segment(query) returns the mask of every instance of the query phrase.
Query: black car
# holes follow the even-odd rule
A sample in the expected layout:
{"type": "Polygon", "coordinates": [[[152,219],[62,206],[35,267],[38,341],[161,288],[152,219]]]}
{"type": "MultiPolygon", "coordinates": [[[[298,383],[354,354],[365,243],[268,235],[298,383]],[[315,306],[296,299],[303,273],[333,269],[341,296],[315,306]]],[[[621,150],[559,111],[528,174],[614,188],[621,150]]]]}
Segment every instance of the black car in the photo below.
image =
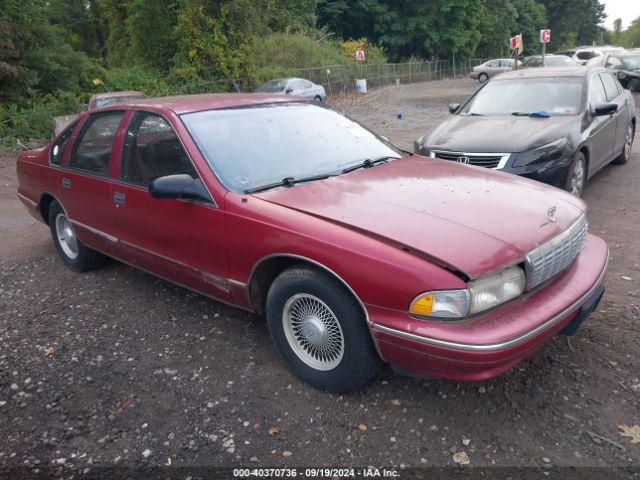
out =
{"type": "Polygon", "coordinates": [[[527,177],[565,189],[579,196],[587,180],[610,162],[625,163],[629,160],[636,124],[636,109],[631,93],[623,89],[613,74],[605,68],[579,67],[565,69],[555,68],[522,69],[498,75],[484,85],[462,105],[454,104],[448,108],[455,116],[443,123],[430,134],[418,139],[414,146],[415,152],[422,155],[499,170],[527,177]]]}
{"type": "Polygon", "coordinates": [[[605,67],[615,72],[618,79],[624,88],[630,89],[631,91],[640,92],[640,52],[628,52],[630,53],[616,54],[610,54],[606,56],[605,63],[605,67]]]}

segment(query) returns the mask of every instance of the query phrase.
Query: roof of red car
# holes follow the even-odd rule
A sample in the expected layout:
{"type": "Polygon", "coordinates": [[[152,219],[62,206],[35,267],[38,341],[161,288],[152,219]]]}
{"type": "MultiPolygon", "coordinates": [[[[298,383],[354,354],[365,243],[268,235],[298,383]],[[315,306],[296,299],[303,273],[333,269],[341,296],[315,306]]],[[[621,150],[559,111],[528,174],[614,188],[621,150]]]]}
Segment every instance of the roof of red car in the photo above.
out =
{"type": "Polygon", "coordinates": [[[239,107],[244,107],[270,103],[283,103],[295,101],[308,101],[308,99],[301,97],[257,93],[243,94],[233,93],[235,94],[205,94],[176,96],[152,98],[137,100],[128,102],[118,105],[118,107],[127,106],[137,107],[152,106],[171,110],[178,114],[183,114],[206,110],[239,107]]]}

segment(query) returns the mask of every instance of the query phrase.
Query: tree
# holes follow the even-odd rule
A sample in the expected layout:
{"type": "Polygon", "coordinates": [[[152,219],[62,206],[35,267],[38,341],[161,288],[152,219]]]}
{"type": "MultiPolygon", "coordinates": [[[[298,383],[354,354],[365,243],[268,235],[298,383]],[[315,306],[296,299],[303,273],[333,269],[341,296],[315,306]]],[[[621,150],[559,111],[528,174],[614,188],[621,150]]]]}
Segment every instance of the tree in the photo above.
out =
{"type": "Polygon", "coordinates": [[[178,19],[179,1],[151,0],[132,0],[127,11],[126,26],[131,43],[130,51],[137,63],[143,66],[149,66],[165,72],[169,70],[172,59],[177,49],[176,30],[178,19]]]}
{"type": "Polygon", "coordinates": [[[571,47],[579,45],[587,45],[600,40],[600,25],[606,17],[604,13],[604,5],[597,0],[540,0],[545,5],[549,22],[549,26],[552,30],[552,38],[549,46],[557,48],[571,47]]]}
{"type": "Polygon", "coordinates": [[[483,3],[483,10],[478,27],[481,34],[480,40],[475,52],[475,56],[482,58],[495,57],[502,57],[509,54],[510,50],[508,44],[509,38],[515,34],[519,33],[517,24],[518,12],[511,0],[488,0],[483,3]]]}
{"type": "Polygon", "coordinates": [[[514,7],[517,11],[516,26],[517,32],[523,34],[523,45],[525,55],[530,55],[538,52],[540,48],[539,37],[539,31],[548,27],[545,6],[533,0],[513,0],[514,7]]]}

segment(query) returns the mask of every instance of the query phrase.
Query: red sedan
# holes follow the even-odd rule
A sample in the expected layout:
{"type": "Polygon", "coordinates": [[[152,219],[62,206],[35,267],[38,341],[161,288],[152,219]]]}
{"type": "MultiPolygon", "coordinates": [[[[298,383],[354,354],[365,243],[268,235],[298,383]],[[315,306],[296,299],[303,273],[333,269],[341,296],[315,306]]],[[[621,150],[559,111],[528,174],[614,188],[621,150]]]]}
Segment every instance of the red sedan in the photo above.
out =
{"type": "Polygon", "coordinates": [[[296,375],[318,388],[339,392],[361,387],[372,379],[384,361],[403,372],[465,380],[487,379],[511,368],[559,333],[572,334],[601,299],[608,256],[606,242],[588,233],[584,202],[560,190],[500,172],[407,154],[348,118],[324,106],[292,98],[255,95],[206,95],[143,100],[86,112],[47,147],[22,153],[18,161],[18,195],[32,215],[50,226],[53,240],[65,264],[78,272],[97,267],[107,255],[213,298],[266,316],[271,336],[280,355],[296,375]]]}

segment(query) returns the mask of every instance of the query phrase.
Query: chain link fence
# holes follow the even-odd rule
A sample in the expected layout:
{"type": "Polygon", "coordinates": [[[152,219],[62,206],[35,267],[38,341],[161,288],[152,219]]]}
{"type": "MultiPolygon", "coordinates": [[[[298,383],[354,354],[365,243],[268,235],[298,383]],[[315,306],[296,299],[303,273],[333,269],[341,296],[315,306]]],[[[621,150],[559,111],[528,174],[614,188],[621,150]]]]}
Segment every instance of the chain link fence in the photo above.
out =
{"type": "MultiPolygon", "coordinates": [[[[417,62],[377,64],[346,64],[309,68],[290,69],[287,76],[303,78],[324,87],[328,96],[344,93],[355,92],[356,79],[365,79],[368,89],[386,86],[462,77],[468,75],[472,68],[485,62],[485,59],[468,59],[463,61],[455,62],[451,60],[440,60],[417,62]]],[[[243,78],[236,79],[225,79],[208,83],[204,86],[207,91],[220,92],[253,92],[259,85],[253,79],[243,78]]],[[[205,93],[200,85],[199,90],[187,93],[205,93]]]]}

